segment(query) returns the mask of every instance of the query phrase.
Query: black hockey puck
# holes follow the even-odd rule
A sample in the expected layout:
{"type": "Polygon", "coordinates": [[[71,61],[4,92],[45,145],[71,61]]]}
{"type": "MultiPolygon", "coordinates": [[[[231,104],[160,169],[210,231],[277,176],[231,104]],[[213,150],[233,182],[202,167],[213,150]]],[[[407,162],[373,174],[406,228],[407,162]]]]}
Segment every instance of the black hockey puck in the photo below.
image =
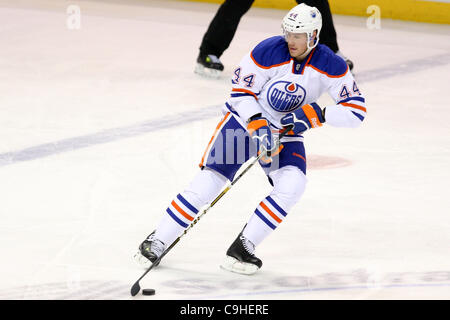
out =
{"type": "Polygon", "coordinates": [[[155,289],[143,289],[142,292],[143,295],[155,295],[155,289]]]}

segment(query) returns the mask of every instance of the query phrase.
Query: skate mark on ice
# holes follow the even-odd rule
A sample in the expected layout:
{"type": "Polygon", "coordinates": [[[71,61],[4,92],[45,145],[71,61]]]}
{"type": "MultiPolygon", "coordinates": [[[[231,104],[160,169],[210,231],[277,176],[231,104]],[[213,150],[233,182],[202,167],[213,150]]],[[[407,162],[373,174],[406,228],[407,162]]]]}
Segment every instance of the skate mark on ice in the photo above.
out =
{"type": "Polygon", "coordinates": [[[375,285],[373,286],[367,285],[340,287],[309,288],[301,289],[284,290],[274,291],[249,292],[233,294],[227,294],[215,296],[210,296],[202,298],[204,299],[225,299],[230,298],[258,296],[265,295],[270,295],[299,293],[318,292],[342,291],[347,290],[373,290],[403,288],[413,288],[436,287],[450,287],[450,283],[439,283],[437,284],[414,284],[394,285],[396,284],[388,285],[375,285]]]}
{"type": "Polygon", "coordinates": [[[22,299],[29,300],[81,300],[108,299],[129,299],[129,284],[116,281],[81,281],[76,283],[66,282],[59,282],[42,284],[30,286],[25,286],[2,290],[0,295],[0,299],[20,300],[22,299]]]}
{"type": "Polygon", "coordinates": [[[162,282],[159,286],[167,288],[171,295],[191,299],[233,299],[247,297],[273,296],[297,293],[303,295],[314,292],[325,292],[351,290],[363,290],[363,294],[372,294],[380,290],[408,288],[427,288],[450,287],[450,271],[399,272],[376,272],[366,269],[357,269],[349,272],[337,272],[325,273],[309,276],[271,276],[262,278],[254,277],[236,276],[232,274],[217,279],[213,277],[191,278],[184,278],[162,282]]]}

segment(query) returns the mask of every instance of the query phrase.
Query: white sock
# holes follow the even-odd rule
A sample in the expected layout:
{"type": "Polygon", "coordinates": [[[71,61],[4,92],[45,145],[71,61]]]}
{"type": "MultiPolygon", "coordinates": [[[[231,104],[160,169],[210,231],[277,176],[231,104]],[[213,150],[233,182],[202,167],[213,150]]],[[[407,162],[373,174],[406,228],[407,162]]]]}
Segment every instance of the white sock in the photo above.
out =
{"type": "Polygon", "coordinates": [[[261,243],[264,239],[274,231],[283,220],[287,213],[274,199],[275,195],[271,194],[263,200],[255,210],[247,224],[242,234],[255,245],[255,247],[261,243]]]}
{"type": "Polygon", "coordinates": [[[306,181],[306,176],[297,168],[293,166],[286,166],[271,173],[270,176],[274,184],[274,188],[269,196],[263,199],[250,218],[242,234],[256,246],[259,245],[262,241],[276,229],[286,216],[288,211],[299,201],[305,189],[306,181]]]}
{"type": "Polygon", "coordinates": [[[254,214],[252,214],[252,215],[246,226],[243,231],[243,233],[244,237],[251,241],[255,246],[255,247],[259,245],[268,235],[272,233],[273,229],[272,229],[263,222],[259,217],[254,214]]]}

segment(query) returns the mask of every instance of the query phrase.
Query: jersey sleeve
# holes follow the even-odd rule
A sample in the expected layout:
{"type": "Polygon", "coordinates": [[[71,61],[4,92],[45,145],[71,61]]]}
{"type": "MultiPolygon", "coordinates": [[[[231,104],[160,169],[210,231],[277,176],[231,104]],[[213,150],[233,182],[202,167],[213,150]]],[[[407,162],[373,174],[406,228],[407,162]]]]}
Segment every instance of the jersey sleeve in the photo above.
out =
{"type": "Polygon", "coordinates": [[[333,75],[328,74],[323,78],[327,83],[328,93],[337,104],[325,107],[325,118],[327,124],[337,127],[358,127],[366,117],[366,111],[365,99],[363,95],[360,91],[353,76],[350,72],[346,63],[343,59],[335,55],[330,62],[334,64],[334,68],[344,70],[345,70],[342,74],[336,73],[333,75]]]}
{"type": "Polygon", "coordinates": [[[250,52],[241,61],[238,67],[235,69],[231,80],[232,86],[229,102],[234,109],[245,122],[252,116],[258,113],[262,113],[262,108],[259,103],[259,95],[269,78],[265,71],[258,67],[253,61],[250,52]]]}

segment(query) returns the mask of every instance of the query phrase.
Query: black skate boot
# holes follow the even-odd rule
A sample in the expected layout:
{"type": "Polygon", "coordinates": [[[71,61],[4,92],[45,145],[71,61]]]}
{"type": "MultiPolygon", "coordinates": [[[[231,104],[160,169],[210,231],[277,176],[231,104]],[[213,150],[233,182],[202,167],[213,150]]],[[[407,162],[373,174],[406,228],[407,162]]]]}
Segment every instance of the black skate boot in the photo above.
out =
{"type": "Polygon", "coordinates": [[[197,59],[197,64],[195,69],[194,72],[203,76],[204,76],[212,78],[219,78],[222,71],[224,70],[224,66],[216,55],[210,54],[202,54],[200,53],[197,59]]]}
{"type": "Polygon", "coordinates": [[[238,273],[249,275],[254,274],[262,265],[262,261],[254,255],[255,245],[245,238],[241,232],[239,235],[227,251],[225,260],[221,267],[226,270],[238,273]]]}
{"type": "MultiPolygon", "coordinates": [[[[134,257],[137,262],[141,265],[148,268],[152,264],[160,257],[165,250],[165,246],[163,242],[154,237],[155,230],[139,245],[139,250],[134,257]]],[[[159,263],[158,261],[155,265],[155,268],[159,263]]]]}

